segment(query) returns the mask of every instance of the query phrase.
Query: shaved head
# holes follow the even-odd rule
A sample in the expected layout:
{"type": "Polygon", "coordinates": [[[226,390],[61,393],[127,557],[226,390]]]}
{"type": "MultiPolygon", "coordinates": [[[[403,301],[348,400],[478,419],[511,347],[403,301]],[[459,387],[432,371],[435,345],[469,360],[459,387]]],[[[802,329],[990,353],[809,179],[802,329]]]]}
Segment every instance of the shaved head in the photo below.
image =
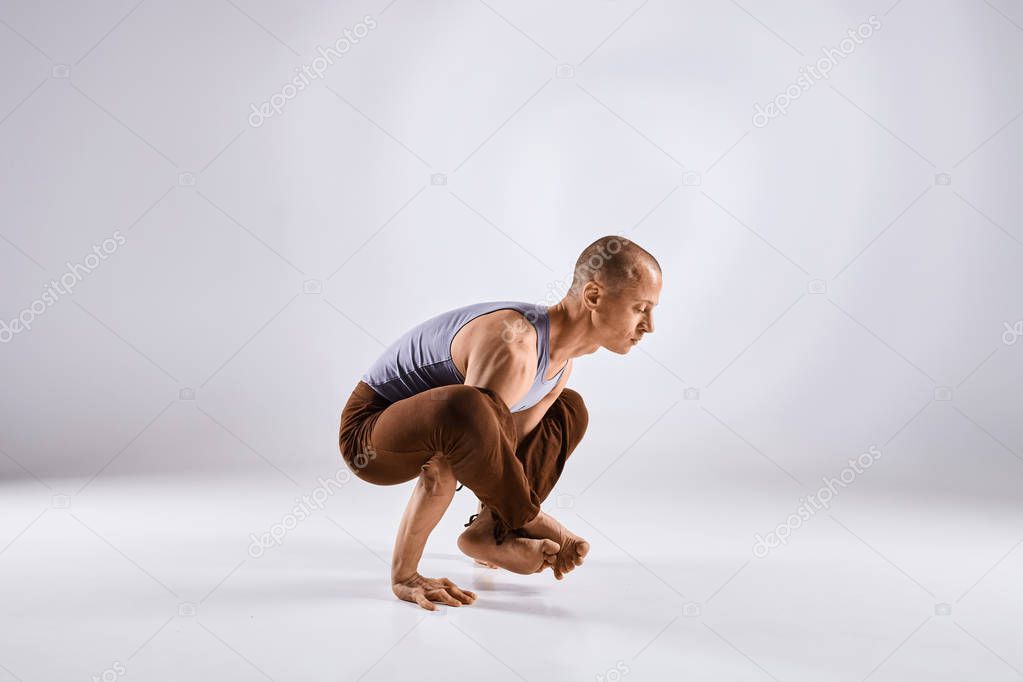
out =
{"type": "Polygon", "coordinates": [[[585,248],[576,261],[570,295],[579,295],[588,281],[595,281],[612,293],[617,293],[623,290],[637,285],[652,268],[659,276],[661,269],[658,262],[650,253],[627,238],[615,235],[609,235],[600,238],[585,248]]]}

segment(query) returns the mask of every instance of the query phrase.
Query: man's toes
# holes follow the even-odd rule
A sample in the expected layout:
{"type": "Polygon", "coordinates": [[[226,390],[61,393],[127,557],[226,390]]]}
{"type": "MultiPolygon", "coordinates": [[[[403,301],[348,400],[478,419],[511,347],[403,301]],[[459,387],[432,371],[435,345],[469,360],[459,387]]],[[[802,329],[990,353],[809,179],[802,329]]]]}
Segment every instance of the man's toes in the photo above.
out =
{"type": "Polygon", "coordinates": [[[573,561],[576,567],[582,564],[589,550],[589,543],[585,541],[581,541],[576,544],[573,561]]]}
{"type": "Polygon", "coordinates": [[[541,543],[541,551],[546,555],[553,554],[557,554],[561,548],[559,544],[552,540],[548,539],[544,539],[541,543]]]}

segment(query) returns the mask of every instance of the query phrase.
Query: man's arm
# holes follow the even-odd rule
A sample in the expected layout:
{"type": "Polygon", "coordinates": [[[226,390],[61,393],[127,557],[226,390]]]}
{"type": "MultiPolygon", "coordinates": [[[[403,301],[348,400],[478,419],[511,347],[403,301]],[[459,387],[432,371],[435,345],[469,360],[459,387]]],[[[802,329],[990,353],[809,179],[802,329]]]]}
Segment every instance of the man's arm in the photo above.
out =
{"type": "Polygon", "coordinates": [[[509,339],[503,338],[496,325],[492,333],[481,333],[468,351],[464,384],[492,390],[500,396],[510,409],[526,395],[535,377],[536,360],[535,335],[521,334],[509,339]]]}
{"type": "MultiPolygon", "coordinates": [[[[424,609],[435,610],[434,600],[452,606],[472,603],[477,597],[473,592],[461,590],[447,578],[433,579],[418,574],[418,566],[428,537],[440,519],[454,495],[455,479],[449,463],[438,452],[424,466],[403,517],[395,542],[392,561],[392,589],[397,598],[416,603],[424,609]]],[[[536,358],[536,334],[518,333],[509,338],[496,323],[490,329],[482,328],[467,349],[465,384],[493,390],[510,407],[520,401],[528,391],[535,376],[536,358]]]]}
{"type": "Polygon", "coordinates": [[[572,369],[572,359],[569,359],[560,379],[551,391],[547,394],[534,406],[512,414],[516,427],[518,440],[522,439],[536,427],[552,404],[557,400],[566,384],[572,369]]]}

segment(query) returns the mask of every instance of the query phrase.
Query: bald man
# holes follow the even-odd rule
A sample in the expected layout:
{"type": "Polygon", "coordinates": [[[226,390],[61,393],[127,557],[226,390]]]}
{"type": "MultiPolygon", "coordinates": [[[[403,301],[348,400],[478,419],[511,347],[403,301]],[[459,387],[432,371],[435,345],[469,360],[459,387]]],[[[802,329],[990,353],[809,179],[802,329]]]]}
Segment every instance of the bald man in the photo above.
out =
{"type": "Polygon", "coordinates": [[[428,537],[448,507],[460,482],[474,493],[481,503],[457,541],[459,549],[478,563],[523,574],[539,573],[549,568],[558,580],[582,564],[590,545],[540,509],[588,427],[588,413],[580,393],[566,387],[574,359],[602,348],[624,355],[654,328],[652,310],[657,305],[662,284],[660,266],[652,255],[628,239],[610,234],[590,244],[578,257],[569,293],[553,307],[512,301],[484,302],[447,311],[412,328],[385,350],[357,384],[341,414],[339,444],[344,461],[358,477],[372,484],[392,485],[419,478],[399,526],[390,570],[394,596],[434,611],[435,602],[452,606],[474,603],[476,595],[445,578],[425,578],[417,570],[428,537]]]}

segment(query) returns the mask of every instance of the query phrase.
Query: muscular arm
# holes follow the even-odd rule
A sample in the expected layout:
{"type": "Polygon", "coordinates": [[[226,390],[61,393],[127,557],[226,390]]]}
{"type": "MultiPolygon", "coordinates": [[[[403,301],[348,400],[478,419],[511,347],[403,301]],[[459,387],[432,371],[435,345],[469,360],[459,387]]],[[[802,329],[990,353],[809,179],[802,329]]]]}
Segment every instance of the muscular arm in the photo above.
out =
{"type": "MultiPolygon", "coordinates": [[[[510,408],[524,397],[535,379],[537,363],[535,329],[520,316],[511,316],[507,318],[496,317],[487,327],[481,328],[467,345],[466,356],[465,384],[487,388],[495,391],[510,408]]],[[[516,429],[517,438],[521,439],[537,426],[546,412],[560,395],[572,371],[572,361],[570,358],[564,371],[553,389],[532,407],[512,414],[516,429]]]]}
{"type": "Polygon", "coordinates": [[[510,338],[501,335],[500,327],[494,326],[493,329],[485,330],[475,337],[468,353],[464,384],[489,389],[498,394],[510,409],[526,395],[535,377],[536,367],[535,332],[531,335],[527,333],[514,335],[510,338]]]}
{"type": "Polygon", "coordinates": [[[572,369],[572,359],[569,359],[564,371],[554,388],[535,405],[525,410],[513,413],[513,417],[517,430],[517,436],[520,440],[537,426],[550,406],[557,400],[566,384],[572,369]]]}

